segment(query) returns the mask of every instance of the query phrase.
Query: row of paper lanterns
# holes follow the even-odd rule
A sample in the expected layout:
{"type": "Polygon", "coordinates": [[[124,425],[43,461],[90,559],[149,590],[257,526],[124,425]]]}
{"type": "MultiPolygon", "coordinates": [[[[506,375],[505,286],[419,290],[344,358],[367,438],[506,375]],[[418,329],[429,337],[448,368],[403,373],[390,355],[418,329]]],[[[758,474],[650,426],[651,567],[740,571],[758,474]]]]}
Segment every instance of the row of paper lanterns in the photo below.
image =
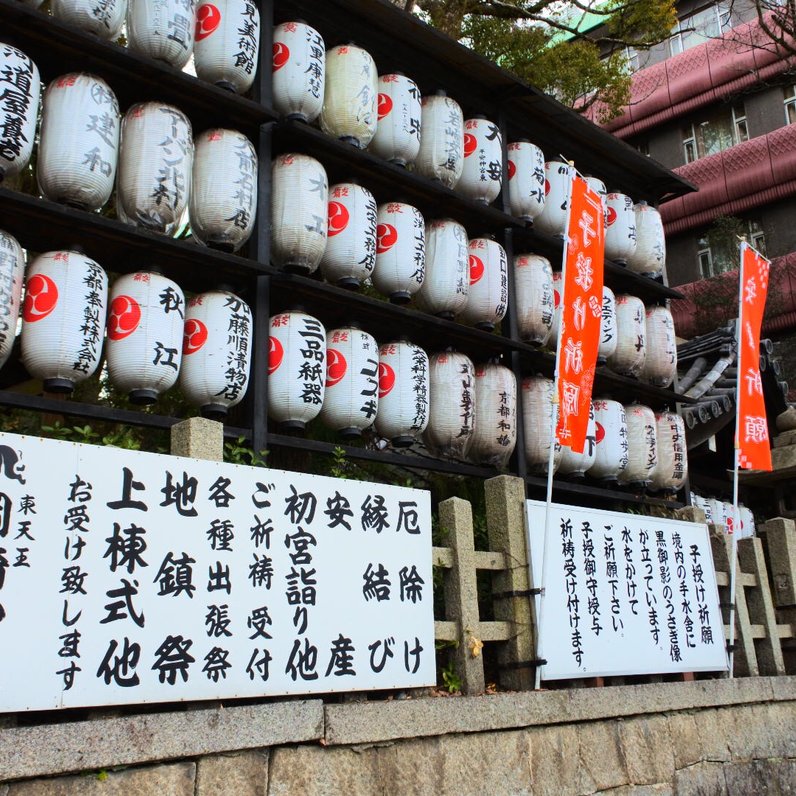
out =
{"type": "Polygon", "coordinates": [[[734,533],[738,539],[749,538],[755,536],[756,532],[754,516],[751,510],[740,503],[738,509],[738,520],[741,526],[736,529],[734,505],[730,502],[718,500],[714,498],[706,498],[694,492],[690,492],[691,504],[696,507],[700,508],[704,511],[707,523],[724,526],[728,534],[734,533]]]}

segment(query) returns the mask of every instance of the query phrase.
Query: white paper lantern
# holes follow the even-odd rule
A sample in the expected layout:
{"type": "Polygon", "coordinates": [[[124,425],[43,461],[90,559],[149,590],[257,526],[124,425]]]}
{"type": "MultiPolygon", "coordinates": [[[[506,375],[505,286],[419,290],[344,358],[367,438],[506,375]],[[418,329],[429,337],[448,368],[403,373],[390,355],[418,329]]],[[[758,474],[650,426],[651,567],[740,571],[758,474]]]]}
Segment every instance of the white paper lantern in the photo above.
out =
{"type": "Polygon", "coordinates": [[[106,316],[108,281],[106,273],[97,263],[80,253],[72,251],[53,251],[38,256],[27,269],[21,340],[22,362],[32,377],[43,380],[45,390],[53,392],[71,392],[75,385],[93,375],[100,361],[106,316]]]}
{"type": "Polygon", "coordinates": [[[0,368],[4,365],[10,357],[15,340],[20,309],[25,266],[25,259],[22,249],[16,239],[8,233],[0,231],[0,368]]]}
{"type": "MultiPolygon", "coordinates": [[[[523,378],[522,387],[522,407],[525,453],[529,472],[535,474],[547,474],[552,434],[552,428],[554,385],[552,380],[541,376],[523,378]]],[[[555,441],[553,455],[553,472],[557,471],[563,455],[563,450],[559,443],[555,441]]]]}
{"type": "Polygon", "coordinates": [[[533,221],[543,210],[545,202],[545,169],[544,154],[540,148],[526,140],[508,143],[507,152],[508,157],[507,164],[510,208],[513,215],[528,221],[533,221]]]}
{"type": "Polygon", "coordinates": [[[424,350],[408,341],[397,341],[380,346],[379,352],[379,400],[375,426],[379,435],[390,440],[394,447],[409,447],[426,428],[429,417],[429,359],[424,350]]]}
{"type": "Polygon", "coordinates": [[[429,371],[430,405],[428,424],[424,432],[424,440],[431,449],[440,455],[463,458],[473,433],[475,418],[475,371],[472,361],[463,354],[453,351],[447,351],[431,355],[429,371]]]}
{"type": "Polygon", "coordinates": [[[516,379],[511,370],[501,364],[491,363],[475,366],[475,426],[467,454],[468,459],[476,463],[497,467],[505,466],[516,445],[517,425],[517,390],[516,379]]]}
{"type": "Polygon", "coordinates": [[[549,260],[537,254],[521,254],[514,257],[514,283],[516,298],[517,323],[520,339],[541,347],[546,344],[551,334],[554,312],[553,273],[549,260]]]}
{"type": "Polygon", "coordinates": [[[579,453],[575,452],[570,446],[562,446],[562,457],[558,470],[558,474],[567,476],[571,478],[581,478],[594,464],[596,456],[596,423],[593,405],[590,403],[586,437],[584,442],[583,451],[579,453]]]}
{"type": "Polygon", "coordinates": [[[300,154],[285,154],[278,156],[273,162],[272,171],[271,222],[271,258],[275,264],[287,270],[302,273],[313,273],[320,263],[327,242],[328,182],[324,167],[312,157],[300,154]]]}
{"type": "Polygon", "coordinates": [[[276,110],[287,118],[311,122],[318,117],[323,106],[325,83],[325,43],[318,31],[303,22],[291,21],[280,24],[274,29],[272,67],[273,102],[276,110]]]}
{"type": "Polygon", "coordinates": [[[372,277],[373,286],[381,293],[388,296],[393,303],[404,303],[410,300],[411,296],[419,291],[423,283],[425,275],[425,226],[422,214],[413,206],[398,201],[379,205],[377,216],[377,237],[376,262],[372,277]]]}
{"type": "Polygon", "coordinates": [[[127,112],[122,122],[117,191],[117,213],[127,223],[170,235],[176,230],[189,199],[194,148],[190,122],[182,112],[173,106],[152,102],[133,105],[127,112]]]}
{"type": "Polygon", "coordinates": [[[657,277],[663,272],[666,256],[666,245],[662,220],[659,212],[645,202],[639,202],[634,207],[636,231],[636,248],[634,253],[628,257],[627,266],[633,271],[651,277],[657,277]]]}
{"type": "Polygon", "coordinates": [[[646,354],[644,366],[641,376],[643,380],[657,387],[668,388],[672,384],[677,372],[677,345],[673,318],[669,309],[663,305],[649,308],[646,312],[646,354]]]}
{"type": "Polygon", "coordinates": [[[54,18],[85,31],[92,33],[103,39],[112,41],[118,38],[120,32],[125,19],[127,8],[127,0],[103,0],[99,3],[94,0],[51,0],[51,9],[54,18]]]}
{"type": "Polygon", "coordinates": [[[462,173],[456,187],[457,192],[473,200],[489,204],[495,200],[499,194],[502,186],[503,166],[502,139],[499,129],[496,124],[482,117],[465,120],[463,145],[464,161],[462,173]]]}
{"type": "Polygon", "coordinates": [[[506,253],[502,246],[495,241],[488,238],[475,238],[470,240],[468,247],[469,257],[470,283],[467,302],[459,317],[461,321],[472,324],[479,329],[491,332],[506,314],[508,298],[508,269],[506,253]]]}
{"type": "Polygon", "coordinates": [[[371,335],[355,327],[348,327],[329,331],[326,335],[326,363],[325,394],[320,416],[324,424],[338,432],[344,438],[360,437],[362,431],[373,424],[378,410],[378,390],[379,358],[378,345],[371,335]]]}
{"type": "Polygon", "coordinates": [[[643,371],[646,355],[646,316],[644,304],[638,297],[623,294],[616,297],[617,335],[617,343],[615,352],[608,360],[609,367],[617,373],[628,376],[637,376],[643,371]]]}
{"type": "Polygon", "coordinates": [[[600,198],[603,211],[604,221],[604,225],[607,224],[607,190],[604,182],[597,177],[588,175],[590,176],[585,176],[585,181],[587,184],[600,198]]]}
{"type": "Polygon", "coordinates": [[[469,290],[469,261],[467,232],[462,225],[452,219],[440,219],[425,224],[425,277],[419,292],[419,304],[425,310],[441,317],[451,319],[466,306],[469,290]]]}
{"type": "Polygon", "coordinates": [[[195,238],[206,245],[226,251],[236,251],[249,239],[254,226],[257,204],[257,179],[258,163],[255,149],[247,137],[235,130],[210,129],[196,138],[189,206],[191,228],[195,238]]]}
{"type": "Polygon", "coordinates": [[[620,264],[626,264],[628,260],[636,252],[636,218],[632,200],[624,194],[614,192],[607,195],[607,210],[605,232],[605,257],[620,264]]]}
{"type": "Polygon", "coordinates": [[[588,469],[588,475],[600,481],[609,482],[617,481],[621,476],[628,463],[628,434],[625,411],[621,403],[611,400],[597,400],[593,402],[596,428],[596,452],[594,464],[588,469]]]}
{"type": "Polygon", "coordinates": [[[558,161],[547,161],[545,165],[545,202],[543,210],[534,221],[534,227],[543,233],[563,237],[565,233],[572,168],[568,164],[558,161]]]}
{"type": "Polygon", "coordinates": [[[417,83],[400,73],[392,73],[379,76],[377,110],[378,119],[376,132],[368,148],[379,156],[397,165],[404,166],[414,163],[420,148],[421,112],[421,96],[417,83]]]}
{"type": "Polygon", "coordinates": [[[654,491],[675,492],[681,488],[688,474],[688,466],[685,427],[683,420],[678,414],[670,412],[656,413],[656,428],[658,444],[658,465],[652,477],[651,487],[654,491]]]}
{"type": "Polygon", "coordinates": [[[751,538],[756,535],[756,530],[753,512],[748,508],[741,504],[739,507],[741,527],[740,530],[740,538],[751,538]]]}
{"type": "Polygon", "coordinates": [[[463,146],[463,128],[464,122],[461,108],[458,103],[443,92],[422,97],[421,130],[420,148],[416,161],[416,170],[420,175],[439,182],[452,189],[458,182],[462,174],[464,157],[463,146]]]}
{"type": "Polygon", "coordinates": [[[657,435],[655,415],[652,409],[646,406],[635,404],[625,406],[626,422],[627,426],[628,458],[627,466],[620,476],[620,482],[635,487],[643,487],[648,485],[658,464],[657,451],[657,435]]]}
{"type": "Polygon", "coordinates": [[[0,43],[0,119],[4,120],[0,128],[0,183],[3,179],[12,177],[24,170],[30,159],[33,149],[41,87],[38,67],[34,62],[20,50],[8,44],[0,43]]]}
{"type": "Polygon", "coordinates": [[[157,273],[139,272],[117,278],[111,291],[108,311],[106,357],[109,377],[116,387],[129,395],[131,402],[145,404],[153,403],[161,393],[172,387],[177,381],[182,360],[182,347],[184,331],[185,301],[182,291],[176,283],[157,273]]]}
{"type": "Polygon", "coordinates": [[[320,126],[324,132],[359,148],[365,148],[373,138],[377,128],[378,76],[375,62],[368,52],[353,44],[339,45],[327,51],[324,100],[320,118],[320,126]]]}
{"type": "Polygon", "coordinates": [[[178,69],[185,66],[193,52],[196,23],[196,0],[128,0],[126,23],[127,44],[130,49],[153,59],[162,61],[178,69]]]}
{"type": "Polygon", "coordinates": [[[180,373],[180,388],[189,402],[201,408],[202,414],[211,417],[222,417],[244,398],[248,386],[253,338],[251,310],[247,304],[235,294],[221,289],[194,296],[189,302],[186,310],[183,341],[183,358],[180,373]]]}
{"type": "Polygon", "coordinates": [[[548,349],[555,351],[557,346],[561,320],[561,303],[563,291],[563,275],[561,271],[554,271],[552,279],[553,291],[553,300],[554,310],[550,336],[546,344],[548,349]]]}
{"type": "Polygon", "coordinates": [[[194,63],[197,76],[203,80],[240,94],[244,93],[253,85],[259,56],[260,18],[257,7],[252,0],[216,0],[200,3],[197,8],[194,53],[194,63]]]}
{"type": "Polygon", "coordinates": [[[601,323],[601,331],[600,342],[598,348],[597,360],[599,364],[604,364],[615,354],[617,343],[617,329],[616,300],[615,295],[611,289],[605,286],[603,288],[603,297],[601,323]]]}
{"type": "Polygon", "coordinates": [[[355,289],[372,274],[376,260],[377,205],[372,193],[363,187],[351,182],[332,185],[329,190],[327,236],[326,246],[321,261],[321,270],[325,279],[340,286],[355,289]]]}
{"type": "Polygon", "coordinates": [[[705,519],[706,523],[712,523],[712,509],[709,500],[691,491],[690,495],[691,499],[691,503],[694,507],[702,509],[705,514],[705,519]]]}
{"type": "Polygon", "coordinates": [[[50,83],[44,94],[37,164],[37,177],[41,192],[51,200],[90,210],[100,209],[109,199],[113,189],[119,150],[119,107],[116,97],[108,85],[101,79],[85,73],[72,73],[60,77],[50,83]]]}

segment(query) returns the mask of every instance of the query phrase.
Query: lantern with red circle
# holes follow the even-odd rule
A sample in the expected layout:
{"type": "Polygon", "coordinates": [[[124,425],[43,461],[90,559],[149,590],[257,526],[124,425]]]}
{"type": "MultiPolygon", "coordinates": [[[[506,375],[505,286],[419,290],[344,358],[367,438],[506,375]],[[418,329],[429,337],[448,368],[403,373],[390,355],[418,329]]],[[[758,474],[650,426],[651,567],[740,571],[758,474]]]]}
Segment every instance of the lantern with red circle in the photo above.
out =
{"type": "Polygon", "coordinates": [[[545,202],[543,210],[534,220],[534,227],[543,233],[560,237],[564,236],[567,217],[570,186],[573,170],[571,166],[558,160],[545,162],[545,202]]]}
{"type": "Polygon", "coordinates": [[[552,279],[553,289],[553,300],[554,310],[550,336],[546,344],[547,348],[555,351],[557,346],[561,317],[561,299],[563,292],[563,275],[561,271],[554,271],[552,279]]]}
{"type": "Polygon", "coordinates": [[[420,147],[416,161],[417,172],[424,177],[440,182],[448,188],[453,188],[458,182],[462,174],[464,157],[463,144],[463,128],[464,122],[461,108],[457,102],[439,90],[436,94],[423,96],[421,103],[421,128],[420,147]]]}
{"type": "Polygon", "coordinates": [[[178,285],[160,274],[151,272],[137,272],[118,278],[111,289],[107,323],[106,358],[109,376],[114,385],[129,396],[132,403],[147,404],[155,402],[160,394],[173,386],[177,381],[182,360],[185,306],[184,296],[178,285]]]}
{"type": "Polygon", "coordinates": [[[688,473],[688,462],[685,431],[685,426],[683,420],[678,414],[671,412],[656,413],[656,430],[658,446],[658,465],[653,474],[650,486],[653,491],[661,491],[667,493],[677,492],[683,485],[688,473]]]}
{"type": "Polygon", "coordinates": [[[469,261],[467,232],[462,225],[451,219],[439,219],[425,224],[425,277],[418,296],[419,304],[423,309],[440,317],[451,319],[466,306],[469,289],[469,261]]]}
{"type": "Polygon", "coordinates": [[[325,43],[319,32],[302,21],[289,21],[275,27],[273,37],[272,78],[274,108],[286,118],[312,122],[320,115],[323,104],[325,84],[325,43]]]}
{"type": "Polygon", "coordinates": [[[635,214],[632,200],[624,194],[614,192],[607,194],[607,211],[605,233],[605,257],[620,264],[626,264],[628,260],[636,252],[636,225],[635,214]]]}
{"type": "Polygon", "coordinates": [[[600,198],[603,211],[604,220],[604,224],[607,225],[608,218],[607,207],[607,190],[604,182],[595,176],[586,176],[585,181],[587,184],[600,198]]]}
{"type": "Polygon", "coordinates": [[[210,129],[196,138],[189,208],[191,228],[194,236],[206,245],[229,252],[238,250],[250,238],[256,217],[258,160],[254,147],[246,136],[236,130],[210,129]]]}
{"type": "Polygon", "coordinates": [[[365,148],[373,138],[377,128],[378,76],[374,60],[368,52],[352,43],[335,47],[326,52],[325,90],[322,110],[320,116],[320,126],[324,132],[358,148],[365,148]]]}
{"type": "Polygon", "coordinates": [[[7,131],[3,137],[3,146],[0,150],[0,182],[16,175],[25,169],[31,157],[34,143],[41,87],[39,71],[35,63],[25,53],[13,46],[0,42],[0,87],[12,80],[13,90],[0,91],[0,118],[4,119],[4,126],[7,131]]]}
{"type": "Polygon", "coordinates": [[[463,354],[450,350],[430,356],[429,375],[430,403],[428,424],[424,432],[424,440],[431,450],[440,455],[458,458],[463,458],[474,429],[475,411],[475,371],[472,361],[463,354]]]}
{"type": "Polygon", "coordinates": [[[507,149],[509,200],[512,214],[526,221],[532,221],[542,212],[545,202],[545,169],[544,154],[540,148],[524,139],[509,143],[507,149]]]}
{"type": "Polygon", "coordinates": [[[630,270],[653,278],[658,276],[663,272],[666,256],[666,244],[662,220],[659,211],[649,205],[645,202],[641,201],[634,206],[636,233],[636,248],[633,254],[628,257],[627,264],[630,270]]]}
{"type": "Polygon", "coordinates": [[[500,244],[489,238],[481,237],[470,240],[468,247],[469,257],[470,283],[467,302],[458,319],[486,331],[492,331],[497,323],[503,319],[507,310],[508,294],[508,270],[506,252],[500,244]]]}
{"type": "Polygon", "coordinates": [[[196,25],[196,0],[128,0],[126,23],[127,44],[131,50],[156,60],[162,61],[178,69],[182,69],[189,60],[194,48],[194,37],[196,25]]]}
{"type": "Polygon", "coordinates": [[[603,286],[603,295],[600,340],[598,348],[597,360],[598,364],[604,364],[615,354],[617,343],[617,330],[616,297],[612,290],[606,286],[603,286]]]}
{"type": "Polygon", "coordinates": [[[252,314],[248,305],[234,293],[219,289],[195,296],[188,303],[185,314],[180,381],[180,387],[189,403],[200,407],[202,414],[209,417],[221,418],[245,396],[249,380],[252,340],[252,314]]]}
{"type": "Polygon", "coordinates": [[[268,415],[286,429],[303,430],[306,424],[319,414],[323,405],[327,378],[326,332],[320,321],[304,312],[296,310],[271,316],[270,325],[268,380],[268,415]]]}
{"type": "Polygon", "coordinates": [[[520,338],[534,345],[541,346],[546,344],[551,334],[554,312],[553,273],[549,260],[537,254],[521,254],[514,257],[514,282],[516,297],[517,324],[520,338]]]}
{"type": "Polygon", "coordinates": [[[617,335],[616,351],[608,360],[609,367],[617,373],[628,376],[637,377],[642,371],[646,357],[646,314],[643,302],[637,297],[624,294],[616,297],[617,335]]]}
{"type": "MultiPolygon", "coordinates": [[[[554,384],[552,380],[542,376],[523,378],[522,387],[522,406],[525,452],[529,473],[544,474],[548,471],[551,440],[553,436],[553,424],[554,384]]],[[[553,472],[557,471],[563,455],[563,450],[559,443],[555,441],[553,452],[553,472]]]]}
{"type": "Polygon", "coordinates": [[[625,411],[622,404],[613,400],[595,400],[593,404],[595,420],[595,429],[596,449],[594,462],[587,472],[590,477],[603,482],[617,482],[628,464],[628,434],[625,411]]]}
{"type": "Polygon", "coordinates": [[[425,226],[423,217],[419,210],[411,205],[399,202],[391,202],[379,205],[377,216],[377,231],[376,262],[372,277],[374,287],[394,303],[406,303],[422,286],[425,275],[425,226]]]}
{"type": "Polygon", "coordinates": [[[76,251],[52,251],[39,256],[29,266],[27,271],[21,340],[22,362],[32,377],[43,380],[45,391],[69,393],[79,383],[93,375],[100,361],[106,316],[108,279],[106,273],[95,261],[76,251]]]}
{"type": "Polygon", "coordinates": [[[272,171],[271,224],[271,256],[274,263],[288,271],[307,274],[315,271],[320,263],[327,243],[328,187],[326,172],[322,164],[310,156],[299,154],[286,154],[278,156],[273,162],[272,171]]]}
{"type": "Polygon", "coordinates": [[[401,73],[379,75],[378,82],[378,101],[377,108],[378,120],[376,132],[368,148],[379,156],[397,165],[404,166],[414,163],[420,148],[421,114],[421,95],[416,82],[401,73]]]}
{"type": "Polygon", "coordinates": [[[4,365],[11,354],[15,340],[20,308],[25,266],[25,259],[22,249],[16,239],[5,231],[0,231],[0,368],[4,365]]]}
{"type": "Polygon", "coordinates": [[[37,177],[41,192],[51,200],[90,210],[100,209],[109,199],[113,189],[118,156],[119,138],[119,107],[115,95],[102,79],[83,73],[73,73],[59,77],[50,83],[44,94],[37,164],[37,177]]]}
{"type": "Polygon", "coordinates": [[[516,446],[517,424],[517,396],[516,379],[512,371],[506,367],[495,362],[486,363],[475,367],[475,426],[467,453],[467,458],[476,463],[496,467],[504,467],[516,446]]]}
{"type": "Polygon", "coordinates": [[[358,184],[347,182],[331,186],[329,190],[327,234],[326,246],[321,261],[321,271],[326,280],[339,286],[355,289],[372,274],[376,260],[377,204],[371,192],[358,184]]]}
{"type": "Polygon", "coordinates": [[[326,360],[325,393],[319,417],[324,423],[345,438],[355,438],[374,423],[378,408],[379,394],[379,355],[377,343],[371,335],[353,326],[328,331],[326,335],[326,360]]]}
{"type": "Polygon", "coordinates": [[[641,377],[643,381],[658,387],[667,388],[671,386],[677,373],[677,345],[673,318],[669,309],[663,305],[649,308],[646,312],[646,355],[641,377]]]}
{"type": "Polygon", "coordinates": [[[197,76],[203,80],[239,94],[245,93],[253,84],[259,56],[260,18],[256,4],[250,0],[216,0],[209,2],[200,2],[197,8],[194,51],[194,62],[197,76]]]}
{"type": "Polygon", "coordinates": [[[390,440],[394,447],[409,447],[416,439],[426,428],[429,416],[429,358],[423,349],[409,341],[399,340],[381,346],[379,350],[379,400],[375,426],[379,435],[390,440]]]}
{"type": "Polygon", "coordinates": [[[502,138],[498,126],[484,117],[480,116],[465,121],[463,146],[464,160],[461,176],[456,186],[456,191],[475,201],[488,204],[494,201],[500,193],[503,174],[503,165],[502,138]]]}
{"type": "Polygon", "coordinates": [[[116,203],[119,217],[127,223],[170,235],[176,230],[189,199],[194,149],[191,125],[187,117],[176,107],[154,102],[133,105],[127,112],[122,122],[116,203]]]}
{"type": "Polygon", "coordinates": [[[127,0],[106,0],[100,3],[90,0],[51,0],[51,9],[54,18],[85,31],[94,34],[103,39],[111,41],[117,39],[125,19],[127,8],[127,0]]]}
{"type": "Polygon", "coordinates": [[[572,479],[581,479],[595,463],[597,448],[597,428],[593,405],[590,402],[589,417],[583,451],[579,453],[572,450],[570,446],[562,446],[563,451],[561,461],[557,473],[562,476],[566,476],[572,479]]]}
{"type": "Polygon", "coordinates": [[[620,476],[620,483],[636,488],[647,487],[658,463],[657,455],[657,435],[655,414],[649,407],[637,404],[625,406],[627,430],[628,456],[628,463],[620,476]]]}

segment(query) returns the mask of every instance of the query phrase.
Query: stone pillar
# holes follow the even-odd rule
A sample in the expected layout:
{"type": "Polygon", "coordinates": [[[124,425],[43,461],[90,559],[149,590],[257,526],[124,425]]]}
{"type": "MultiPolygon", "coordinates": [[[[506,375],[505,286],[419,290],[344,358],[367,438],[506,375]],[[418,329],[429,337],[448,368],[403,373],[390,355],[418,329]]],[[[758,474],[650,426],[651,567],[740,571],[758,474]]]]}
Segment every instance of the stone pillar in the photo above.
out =
{"type": "Polygon", "coordinates": [[[199,417],[194,417],[171,426],[171,451],[172,455],[223,462],[223,423],[199,417]]]}
{"type": "Polygon", "coordinates": [[[778,608],[796,606],[796,523],[792,520],[779,517],[767,521],[758,528],[758,532],[765,540],[768,552],[769,563],[773,584],[773,591],[775,604],[778,608]]]}

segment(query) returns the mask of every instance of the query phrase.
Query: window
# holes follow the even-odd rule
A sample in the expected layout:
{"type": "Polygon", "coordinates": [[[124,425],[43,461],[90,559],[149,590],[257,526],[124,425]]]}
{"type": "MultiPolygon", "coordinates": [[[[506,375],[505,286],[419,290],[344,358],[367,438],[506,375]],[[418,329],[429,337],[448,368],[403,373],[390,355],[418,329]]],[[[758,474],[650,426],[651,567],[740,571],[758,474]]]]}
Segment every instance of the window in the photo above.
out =
{"type": "Polygon", "coordinates": [[[741,101],[733,105],[732,111],[733,129],[734,143],[740,143],[749,140],[748,129],[745,111],[745,106],[741,101]]]}
{"type": "Polygon", "coordinates": [[[649,144],[649,140],[643,140],[638,142],[634,145],[637,151],[642,154],[648,157],[650,156],[649,144]]]}
{"type": "Polygon", "coordinates": [[[748,128],[743,102],[738,102],[729,109],[724,108],[712,114],[707,118],[689,125],[682,129],[683,150],[685,163],[689,163],[697,159],[713,155],[749,139],[748,128]]]}
{"type": "Polygon", "coordinates": [[[709,39],[721,36],[730,26],[730,2],[719,2],[681,19],[677,22],[672,31],[672,35],[668,42],[671,55],[676,55],[686,50],[703,43],[709,39]]]}
{"type": "Polygon", "coordinates": [[[764,231],[760,218],[744,219],[728,217],[717,219],[712,226],[704,231],[697,241],[697,260],[702,278],[708,278],[738,268],[738,246],[741,237],[745,237],[749,244],[766,257],[766,244],[764,231]]]}
{"type": "Polygon", "coordinates": [[[683,129],[683,143],[685,163],[690,163],[697,159],[698,155],[697,154],[696,135],[693,125],[690,125],[683,129]]]}
{"type": "Polygon", "coordinates": [[[640,67],[640,52],[635,48],[628,45],[625,49],[625,53],[626,71],[631,74],[632,74],[638,71],[640,67]]]}
{"type": "Polygon", "coordinates": [[[790,124],[796,122],[796,85],[792,85],[785,88],[784,93],[784,103],[786,120],[786,124],[790,124]]]}
{"type": "Polygon", "coordinates": [[[764,231],[761,223],[757,220],[748,220],[748,236],[750,245],[753,247],[764,256],[766,256],[766,244],[764,231]]]}
{"type": "Polygon", "coordinates": [[[697,257],[700,270],[703,278],[707,278],[714,276],[713,267],[713,260],[709,242],[707,238],[703,237],[698,240],[698,246],[697,257]]]}

